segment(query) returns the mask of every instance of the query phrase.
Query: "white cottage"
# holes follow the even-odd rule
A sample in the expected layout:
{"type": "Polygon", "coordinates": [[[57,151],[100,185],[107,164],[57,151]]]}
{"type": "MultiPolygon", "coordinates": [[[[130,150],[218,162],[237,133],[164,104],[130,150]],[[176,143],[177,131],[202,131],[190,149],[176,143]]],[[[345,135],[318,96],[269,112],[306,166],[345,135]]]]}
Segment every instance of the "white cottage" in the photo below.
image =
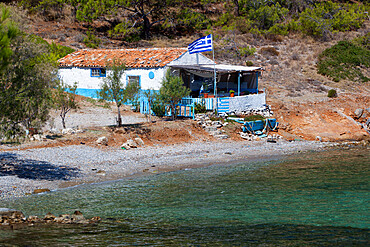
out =
{"type": "Polygon", "coordinates": [[[215,64],[212,60],[201,54],[189,54],[186,48],[140,48],[136,49],[87,49],[79,50],[70,54],[59,60],[59,78],[69,85],[73,85],[77,81],[77,94],[95,98],[96,93],[104,79],[110,72],[106,70],[106,63],[115,59],[119,59],[125,62],[127,69],[122,79],[124,84],[126,84],[131,81],[138,81],[142,90],[152,89],[157,90],[160,88],[162,80],[165,75],[166,71],[170,66],[182,65],[215,64]]]}

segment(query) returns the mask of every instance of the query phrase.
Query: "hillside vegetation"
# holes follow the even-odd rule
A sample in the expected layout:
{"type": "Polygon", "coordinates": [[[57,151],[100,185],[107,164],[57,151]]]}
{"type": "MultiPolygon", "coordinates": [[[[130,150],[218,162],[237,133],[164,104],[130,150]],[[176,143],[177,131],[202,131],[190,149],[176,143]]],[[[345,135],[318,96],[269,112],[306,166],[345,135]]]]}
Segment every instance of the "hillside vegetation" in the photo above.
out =
{"type": "MultiPolygon", "coordinates": [[[[280,116],[279,121],[292,133],[304,136],[300,124],[323,126],[323,130],[329,131],[328,121],[318,117],[307,123],[307,119],[296,119],[300,115],[299,104],[306,104],[304,108],[313,117],[324,108],[329,106],[325,104],[329,90],[335,89],[339,98],[330,98],[331,109],[339,108],[349,116],[357,107],[368,108],[370,91],[369,82],[369,56],[370,4],[366,1],[259,0],[165,0],[19,0],[5,5],[11,12],[1,23],[3,38],[2,76],[8,80],[14,80],[11,85],[20,87],[14,92],[19,96],[18,105],[10,106],[6,105],[6,99],[14,94],[5,95],[10,84],[2,84],[0,103],[3,103],[1,119],[2,123],[15,123],[7,129],[11,135],[22,121],[29,126],[37,126],[44,121],[47,111],[36,114],[49,101],[34,101],[41,104],[21,104],[23,96],[30,101],[23,88],[30,90],[32,83],[52,87],[54,83],[41,83],[46,77],[30,81],[31,75],[36,75],[47,65],[51,75],[56,72],[57,59],[75,50],[85,48],[181,47],[185,47],[197,38],[212,33],[214,38],[215,56],[217,62],[239,65],[260,66],[264,68],[259,85],[260,89],[266,88],[268,102],[280,116]],[[26,40],[26,46],[36,59],[29,59],[27,54],[18,53],[14,44],[21,37],[26,40]],[[14,71],[20,63],[15,60],[16,58],[30,66],[21,66],[22,70],[27,69],[27,77],[17,84],[14,71]],[[20,32],[8,33],[11,21],[13,21],[20,32]],[[321,102],[319,110],[316,105],[310,102],[321,102]],[[341,99],[344,94],[351,101],[341,99]],[[12,114],[12,109],[18,109],[17,114],[12,114]],[[19,113],[30,111],[30,115],[19,113]],[[18,56],[12,56],[15,51],[18,56]]],[[[338,132],[344,133],[341,126],[331,130],[335,139],[339,136],[338,132]]],[[[327,117],[342,121],[330,110],[327,117]]],[[[339,135],[344,139],[352,136],[339,135]]],[[[311,134],[309,138],[314,138],[316,134],[311,134]]]]}

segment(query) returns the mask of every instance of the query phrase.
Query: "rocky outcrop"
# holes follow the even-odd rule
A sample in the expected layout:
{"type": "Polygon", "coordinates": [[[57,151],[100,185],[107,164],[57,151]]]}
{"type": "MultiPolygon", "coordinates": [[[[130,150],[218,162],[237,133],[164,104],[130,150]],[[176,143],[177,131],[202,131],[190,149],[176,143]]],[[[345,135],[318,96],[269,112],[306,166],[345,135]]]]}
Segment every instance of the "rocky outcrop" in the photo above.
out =
{"type": "Polygon", "coordinates": [[[134,139],[135,140],[130,139],[126,141],[126,142],[121,145],[121,148],[124,149],[129,150],[127,149],[136,148],[142,146],[144,146],[144,141],[140,138],[138,137],[134,139]]]}
{"type": "Polygon", "coordinates": [[[223,123],[222,121],[218,120],[216,120],[212,121],[209,116],[208,116],[205,114],[197,114],[194,120],[197,121],[198,124],[203,127],[204,130],[214,137],[218,139],[225,139],[229,138],[229,137],[222,128],[224,126],[228,125],[227,121],[223,123]]]}
{"type": "Polygon", "coordinates": [[[108,138],[104,136],[103,136],[99,138],[98,139],[96,142],[98,144],[103,145],[107,145],[108,143],[108,138]]]}
{"type": "Polygon", "coordinates": [[[30,225],[39,224],[48,224],[52,223],[63,224],[86,224],[97,223],[101,221],[101,217],[94,217],[90,219],[86,219],[80,211],[75,211],[72,215],[64,214],[58,216],[58,217],[48,212],[42,219],[37,216],[29,216],[27,219],[22,212],[14,209],[0,208],[0,226],[8,226],[20,224],[26,224],[30,225]]]}

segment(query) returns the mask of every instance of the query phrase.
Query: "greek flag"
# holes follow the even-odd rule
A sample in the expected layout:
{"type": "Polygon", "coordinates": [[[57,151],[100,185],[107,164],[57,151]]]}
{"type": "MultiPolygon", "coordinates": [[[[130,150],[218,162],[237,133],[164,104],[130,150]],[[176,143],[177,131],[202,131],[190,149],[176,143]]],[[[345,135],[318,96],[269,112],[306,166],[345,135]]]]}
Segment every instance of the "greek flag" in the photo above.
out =
{"type": "Polygon", "coordinates": [[[213,47],[212,40],[212,34],[210,34],[206,36],[198,39],[190,44],[188,47],[189,54],[197,53],[202,52],[208,51],[212,51],[213,47]]]}

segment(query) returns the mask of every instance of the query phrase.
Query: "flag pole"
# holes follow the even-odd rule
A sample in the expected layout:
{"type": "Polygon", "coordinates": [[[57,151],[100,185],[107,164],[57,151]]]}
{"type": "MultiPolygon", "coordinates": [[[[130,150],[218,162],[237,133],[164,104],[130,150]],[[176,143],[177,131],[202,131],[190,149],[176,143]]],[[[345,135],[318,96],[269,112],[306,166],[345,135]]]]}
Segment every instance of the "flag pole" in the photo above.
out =
{"type": "Polygon", "coordinates": [[[216,112],[218,112],[218,108],[217,95],[217,88],[216,73],[216,68],[215,64],[216,65],[215,61],[214,50],[215,47],[213,41],[213,35],[211,36],[212,38],[212,48],[213,54],[214,70],[214,90],[215,102],[216,100],[215,104],[215,108],[216,112]]]}

